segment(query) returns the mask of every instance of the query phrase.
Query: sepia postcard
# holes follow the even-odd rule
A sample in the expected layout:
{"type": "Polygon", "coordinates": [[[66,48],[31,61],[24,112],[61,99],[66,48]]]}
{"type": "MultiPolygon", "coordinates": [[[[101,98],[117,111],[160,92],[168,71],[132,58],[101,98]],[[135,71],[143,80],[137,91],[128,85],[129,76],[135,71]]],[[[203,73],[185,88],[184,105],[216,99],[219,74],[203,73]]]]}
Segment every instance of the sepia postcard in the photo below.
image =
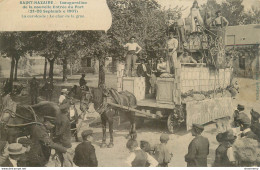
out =
{"type": "Polygon", "coordinates": [[[0,166],[3,170],[12,167],[21,167],[25,169],[29,167],[198,167],[235,167],[255,169],[260,166],[260,4],[260,0],[20,0],[16,1],[0,0],[0,152],[0,166]]]}

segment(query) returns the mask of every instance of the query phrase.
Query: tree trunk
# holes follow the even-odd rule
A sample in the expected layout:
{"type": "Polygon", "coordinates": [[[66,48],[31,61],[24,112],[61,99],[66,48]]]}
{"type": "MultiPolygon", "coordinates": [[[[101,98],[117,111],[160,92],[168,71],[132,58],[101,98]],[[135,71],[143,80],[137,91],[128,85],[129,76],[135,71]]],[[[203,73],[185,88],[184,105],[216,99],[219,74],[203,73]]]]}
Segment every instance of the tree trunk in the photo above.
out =
{"type": "Polygon", "coordinates": [[[13,76],[14,72],[15,64],[15,59],[16,58],[12,57],[11,66],[10,75],[9,82],[11,92],[13,89],[13,80],[14,74],[13,76]]]}
{"type": "Polygon", "coordinates": [[[15,81],[19,80],[17,78],[17,74],[18,66],[19,58],[16,58],[15,61],[15,72],[14,81],[15,81]]]}
{"type": "Polygon", "coordinates": [[[66,56],[63,60],[63,82],[66,82],[67,80],[67,58],[66,56]]]}
{"type": "Polygon", "coordinates": [[[50,65],[49,72],[49,77],[51,80],[52,82],[53,80],[53,76],[54,72],[53,74],[54,68],[54,61],[56,60],[53,59],[51,60],[49,60],[50,65]]]}
{"type": "Polygon", "coordinates": [[[47,67],[48,61],[45,57],[45,59],[44,72],[43,79],[46,80],[47,72],[47,67]]]}
{"type": "Polygon", "coordinates": [[[105,58],[101,58],[100,60],[99,58],[99,81],[98,86],[101,87],[105,85],[105,67],[104,69],[105,65],[105,58]]]}

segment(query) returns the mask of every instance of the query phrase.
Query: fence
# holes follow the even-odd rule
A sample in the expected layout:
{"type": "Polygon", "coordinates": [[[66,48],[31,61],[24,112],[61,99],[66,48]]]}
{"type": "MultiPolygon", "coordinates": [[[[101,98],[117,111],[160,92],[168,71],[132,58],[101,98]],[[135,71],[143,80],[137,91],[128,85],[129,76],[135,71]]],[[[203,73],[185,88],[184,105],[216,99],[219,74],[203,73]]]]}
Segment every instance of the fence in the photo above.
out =
{"type": "Polygon", "coordinates": [[[190,67],[182,65],[180,69],[180,73],[181,93],[185,93],[191,90],[196,91],[209,91],[221,88],[223,89],[230,85],[231,76],[232,70],[228,68],[224,69],[214,70],[210,70],[209,68],[205,67],[190,67]]]}

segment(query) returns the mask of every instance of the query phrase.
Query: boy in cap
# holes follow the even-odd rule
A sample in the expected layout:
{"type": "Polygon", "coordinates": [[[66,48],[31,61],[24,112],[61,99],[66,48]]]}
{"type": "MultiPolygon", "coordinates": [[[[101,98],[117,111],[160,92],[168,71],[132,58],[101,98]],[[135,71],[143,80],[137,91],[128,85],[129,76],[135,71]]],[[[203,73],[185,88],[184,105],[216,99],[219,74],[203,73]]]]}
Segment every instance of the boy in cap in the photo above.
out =
{"type": "Polygon", "coordinates": [[[130,152],[130,154],[126,161],[127,164],[132,167],[145,167],[148,163],[150,166],[148,167],[155,167],[159,164],[158,163],[152,156],[141,149],[138,145],[137,141],[135,139],[131,139],[127,142],[126,146],[130,152]]]}
{"type": "Polygon", "coordinates": [[[235,127],[239,127],[240,125],[239,121],[237,120],[242,118],[245,119],[249,119],[250,120],[248,116],[244,113],[244,109],[245,109],[243,105],[239,104],[237,106],[237,110],[235,110],[234,115],[234,123],[235,127]]]}
{"type": "Polygon", "coordinates": [[[23,153],[24,154],[26,150],[27,149],[20,144],[18,143],[13,143],[11,144],[10,144],[6,150],[6,151],[9,155],[9,156],[6,160],[1,166],[2,167],[18,167],[18,162],[20,159],[23,153]]]}
{"type": "Polygon", "coordinates": [[[185,156],[185,160],[187,163],[187,167],[207,167],[207,156],[209,153],[209,140],[205,137],[204,137],[200,134],[203,132],[204,128],[202,125],[197,124],[193,124],[191,132],[193,137],[194,135],[195,137],[191,142],[189,145],[188,149],[188,153],[185,156]]]}
{"type": "Polygon", "coordinates": [[[233,131],[231,130],[230,130],[223,133],[220,133],[216,136],[220,137],[217,139],[220,141],[220,145],[218,147],[215,152],[215,159],[214,166],[217,167],[231,167],[235,165],[235,163],[233,159],[231,159],[231,154],[233,154],[233,152],[228,154],[229,148],[231,148],[233,143],[235,142],[236,136],[233,135],[233,131]]]}
{"type": "Polygon", "coordinates": [[[169,136],[166,134],[161,134],[160,138],[160,142],[162,142],[156,146],[155,147],[154,153],[155,159],[158,161],[159,165],[157,166],[162,167],[168,167],[168,163],[170,162],[172,156],[169,151],[166,145],[169,139],[169,136]]]}
{"type": "Polygon", "coordinates": [[[82,135],[83,142],[78,145],[75,150],[75,154],[73,160],[74,164],[80,167],[96,167],[98,166],[98,162],[96,156],[95,149],[93,145],[91,143],[93,140],[93,131],[91,130],[86,130],[84,131],[83,131],[81,135],[82,135]]]}

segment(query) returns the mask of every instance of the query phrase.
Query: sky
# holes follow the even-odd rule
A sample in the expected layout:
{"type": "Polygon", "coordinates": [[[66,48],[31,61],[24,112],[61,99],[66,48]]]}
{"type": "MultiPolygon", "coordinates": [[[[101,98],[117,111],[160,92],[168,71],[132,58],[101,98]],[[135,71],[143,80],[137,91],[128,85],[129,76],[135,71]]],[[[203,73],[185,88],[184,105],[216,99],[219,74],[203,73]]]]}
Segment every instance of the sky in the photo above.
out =
{"type": "MultiPolygon", "coordinates": [[[[178,5],[179,7],[182,6],[185,8],[185,7],[189,7],[183,12],[183,17],[187,17],[189,14],[189,9],[190,9],[192,5],[194,0],[157,0],[159,4],[163,5],[162,6],[167,8],[172,7],[172,8],[178,5]]],[[[252,5],[257,6],[259,9],[260,7],[260,0],[244,0],[243,2],[243,6],[244,4],[246,10],[247,10],[251,9],[252,5]]],[[[203,4],[207,2],[207,0],[197,0],[199,4],[199,5],[203,4]]],[[[217,0],[218,4],[226,0],[217,0]]]]}

